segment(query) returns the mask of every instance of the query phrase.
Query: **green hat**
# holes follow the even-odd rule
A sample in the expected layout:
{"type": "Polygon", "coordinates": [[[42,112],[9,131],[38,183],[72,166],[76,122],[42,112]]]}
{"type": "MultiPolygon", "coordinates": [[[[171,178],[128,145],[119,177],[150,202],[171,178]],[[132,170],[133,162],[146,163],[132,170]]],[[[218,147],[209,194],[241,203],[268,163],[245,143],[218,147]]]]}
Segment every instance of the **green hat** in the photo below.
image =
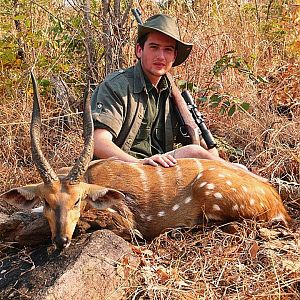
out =
{"type": "Polygon", "coordinates": [[[192,49],[193,44],[187,43],[181,41],[179,30],[175,20],[168,16],[163,14],[156,14],[151,17],[142,25],[138,23],[138,40],[146,34],[150,32],[157,31],[162,33],[176,40],[177,42],[177,56],[172,66],[178,66],[186,60],[190,53],[192,49]]]}

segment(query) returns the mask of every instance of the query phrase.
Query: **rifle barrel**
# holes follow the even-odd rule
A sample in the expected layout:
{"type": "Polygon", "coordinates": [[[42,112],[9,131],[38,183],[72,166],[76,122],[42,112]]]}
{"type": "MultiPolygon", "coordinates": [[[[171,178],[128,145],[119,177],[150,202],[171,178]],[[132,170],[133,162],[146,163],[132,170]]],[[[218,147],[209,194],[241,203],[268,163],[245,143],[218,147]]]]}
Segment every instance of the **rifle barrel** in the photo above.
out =
{"type": "Polygon", "coordinates": [[[142,25],[143,23],[142,19],[141,18],[141,13],[139,9],[137,8],[132,8],[131,10],[138,24],[142,25]]]}

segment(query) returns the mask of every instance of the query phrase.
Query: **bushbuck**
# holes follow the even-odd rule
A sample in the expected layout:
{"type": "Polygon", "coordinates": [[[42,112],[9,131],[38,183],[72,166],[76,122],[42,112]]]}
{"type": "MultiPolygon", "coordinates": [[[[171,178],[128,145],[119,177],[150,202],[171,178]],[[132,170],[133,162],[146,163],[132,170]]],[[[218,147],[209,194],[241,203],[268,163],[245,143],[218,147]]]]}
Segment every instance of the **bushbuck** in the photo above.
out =
{"type": "Polygon", "coordinates": [[[53,241],[60,250],[70,244],[74,230],[83,209],[87,209],[87,203],[93,207],[103,210],[108,209],[124,220],[123,225],[129,229],[138,230],[145,239],[152,239],[168,228],[183,226],[189,227],[205,220],[223,222],[245,219],[253,219],[271,222],[278,221],[287,224],[291,219],[287,212],[279,195],[270,183],[262,180],[253,174],[240,168],[234,167],[230,163],[217,161],[191,158],[179,159],[175,166],[166,168],[160,166],[156,167],[139,163],[130,163],[112,159],[95,161],[91,162],[93,150],[93,125],[88,92],[85,92],[83,123],[84,148],[74,166],[68,169],[66,175],[57,175],[51,167],[42,152],[40,144],[41,117],[38,90],[34,76],[31,74],[34,91],[34,100],[31,125],[32,158],[41,177],[44,182],[15,188],[1,195],[2,199],[20,208],[31,208],[43,201],[43,212],[49,223],[53,241]]]}

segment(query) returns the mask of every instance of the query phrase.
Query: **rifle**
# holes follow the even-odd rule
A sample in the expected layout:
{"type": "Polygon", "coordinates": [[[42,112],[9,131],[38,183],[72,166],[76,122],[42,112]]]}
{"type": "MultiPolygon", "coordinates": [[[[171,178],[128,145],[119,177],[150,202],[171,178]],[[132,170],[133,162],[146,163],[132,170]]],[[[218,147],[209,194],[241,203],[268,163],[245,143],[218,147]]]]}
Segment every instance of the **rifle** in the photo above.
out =
{"type": "Polygon", "coordinates": [[[141,18],[141,13],[139,9],[137,8],[132,8],[131,10],[137,22],[137,23],[142,25],[143,23],[142,19],[141,18]]]}
{"type": "MultiPolygon", "coordinates": [[[[201,135],[207,146],[209,150],[217,146],[211,133],[204,123],[204,118],[202,114],[198,111],[193,99],[189,92],[185,90],[181,93],[174,81],[171,74],[167,73],[166,75],[171,83],[173,99],[178,112],[179,118],[181,125],[180,132],[184,139],[190,139],[192,143],[200,145],[200,135],[201,135]]],[[[131,10],[138,24],[142,25],[143,23],[140,10],[136,8],[132,8],[131,10]]]]}
{"type": "Polygon", "coordinates": [[[195,122],[199,128],[201,132],[202,137],[204,140],[206,144],[208,149],[211,149],[217,146],[217,145],[209,129],[206,127],[203,114],[199,112],[195,103],[193,99],[188,90],[184,89],[181,94],[184,99],[193,118],[195,122]]]}

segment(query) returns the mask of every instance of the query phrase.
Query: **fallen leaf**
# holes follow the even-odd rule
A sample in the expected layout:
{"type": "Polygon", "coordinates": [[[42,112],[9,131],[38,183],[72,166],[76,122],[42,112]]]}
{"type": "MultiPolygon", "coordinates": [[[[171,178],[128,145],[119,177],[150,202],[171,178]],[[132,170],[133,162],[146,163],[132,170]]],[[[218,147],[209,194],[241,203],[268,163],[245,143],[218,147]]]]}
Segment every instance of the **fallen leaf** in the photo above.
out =
{"type": "Polygon", "coordinates": [[[255,241],[254,241],[249,250],[249,253],[252,259],[256,259],[257,258],[257,254],[259,249],[258,243],[255,241]]]}

